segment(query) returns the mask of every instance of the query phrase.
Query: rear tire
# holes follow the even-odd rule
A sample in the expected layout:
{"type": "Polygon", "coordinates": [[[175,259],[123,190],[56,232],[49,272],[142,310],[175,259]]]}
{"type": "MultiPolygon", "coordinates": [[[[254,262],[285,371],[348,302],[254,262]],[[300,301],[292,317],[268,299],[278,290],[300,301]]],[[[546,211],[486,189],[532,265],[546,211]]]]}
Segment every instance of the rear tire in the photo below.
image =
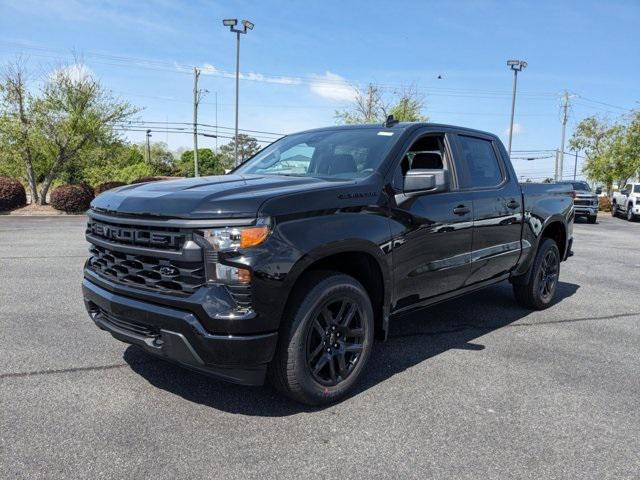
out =
{"type": "Polygon", "coordinates": [[[528,275],[528,279],[526,283],[518,284],[513,285],[514,294],[518,303],[524,307],[539,310],[548,308],[553,300],[557,287],[560,269],[560,253],[556,242],[548,238],[542,241],[528,275]]]}
{"type": "Polygon", "coordinates": [[[354,278],[344,274],[332,272],[312,272],[304,277],[293,293],[281,326],[277,351],[268,371],[270,381],[275,388],[294,400],[309,405],[323,405],[335,402],[346,396],[362,374],[372,348],[374,337],[374,317],[371,302],[364,287],[354,278]]]}

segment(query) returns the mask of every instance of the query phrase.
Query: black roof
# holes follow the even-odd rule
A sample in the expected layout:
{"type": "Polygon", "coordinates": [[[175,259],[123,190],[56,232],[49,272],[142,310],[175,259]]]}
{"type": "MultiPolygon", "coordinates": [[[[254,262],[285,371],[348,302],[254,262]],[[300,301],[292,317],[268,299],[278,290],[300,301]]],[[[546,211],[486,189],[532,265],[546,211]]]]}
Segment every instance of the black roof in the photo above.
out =
{"type": "Polygon", "coordinates": [[[431,127],[451,129],[472,133],[476,133],[485,135],[489,135],[497,138],[497,135],[484,131],[460,126],[427,122],[400,122],[389,127],[386,127],[383,123],[360,124],[336,125],[306,130],[293,133],[305,133],[325,131],[338,130],[375,129],[393,131],[401,131],[403,132],[423,127],[431,127]]]}

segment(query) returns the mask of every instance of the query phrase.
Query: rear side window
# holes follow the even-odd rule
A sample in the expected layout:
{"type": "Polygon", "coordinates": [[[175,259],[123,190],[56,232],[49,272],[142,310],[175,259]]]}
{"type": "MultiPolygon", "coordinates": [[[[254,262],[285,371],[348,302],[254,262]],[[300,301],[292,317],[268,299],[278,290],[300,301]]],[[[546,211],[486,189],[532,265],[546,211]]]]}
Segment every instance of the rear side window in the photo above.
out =
{"type": "Polygon", "coordinates": [[[469,136],[459,135],[458,140],[460,148],[460,160],[465,165],[469,180],[469,187],[475,188],[492,187],[499,185],[503,180],[503,173],[497,158],[491,141],[469,136]]]}

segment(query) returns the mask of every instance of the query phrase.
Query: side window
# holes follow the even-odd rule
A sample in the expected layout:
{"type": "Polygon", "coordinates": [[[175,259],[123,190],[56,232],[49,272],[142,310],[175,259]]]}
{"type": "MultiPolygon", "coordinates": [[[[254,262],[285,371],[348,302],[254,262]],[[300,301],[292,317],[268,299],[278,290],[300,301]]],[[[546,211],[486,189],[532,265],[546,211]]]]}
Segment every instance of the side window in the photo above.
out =
{"type": "Polygon", "coordinates": [[[630,193],[632,190],[632,186],[631,184],[627,184],[624,188],[624,190],[625,190],[630,193]]]}
{"type": "Polygon", "coordinates": [[[403,185],[403,178],[409,170],[422,169],[445,169],[447,162],[445,153],[444,138],[442,135],[429,135],[419,138],[415,141],[404,155],[400,164],[394,176],[394,186],[401,189],[403,185]]]}
{"type": "Polygon", "coordinates": [[[470,185],[468,186],[477,188],[498,186],[503,180],[504,176],[497,158],[491,141],[459,134],[458,141],[460,148],[460,160],[465,165],[470,185]]]}

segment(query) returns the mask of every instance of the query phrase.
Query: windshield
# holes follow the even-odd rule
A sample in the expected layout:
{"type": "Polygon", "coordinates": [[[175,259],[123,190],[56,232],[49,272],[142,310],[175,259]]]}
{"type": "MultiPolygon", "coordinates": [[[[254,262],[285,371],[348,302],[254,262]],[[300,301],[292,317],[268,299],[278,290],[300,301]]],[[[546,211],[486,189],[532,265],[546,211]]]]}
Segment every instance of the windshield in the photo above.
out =
{"type": "Polygon", "coordinates": [[[342,179],[350,179],[368,176],[377,169],[397,139],[399,133],[382,128],[341,129],[295,134],[285,137],[269,146],[237,169],[234,173],[272,175],[303,176],[342,179]]]}
{"type": "Polygon", "coordinates": [[[585,182],[566,182],[566,184],[570,184],[575,191],[585,191],[589,192],[591,191],[589,185],[585,182]]]}

